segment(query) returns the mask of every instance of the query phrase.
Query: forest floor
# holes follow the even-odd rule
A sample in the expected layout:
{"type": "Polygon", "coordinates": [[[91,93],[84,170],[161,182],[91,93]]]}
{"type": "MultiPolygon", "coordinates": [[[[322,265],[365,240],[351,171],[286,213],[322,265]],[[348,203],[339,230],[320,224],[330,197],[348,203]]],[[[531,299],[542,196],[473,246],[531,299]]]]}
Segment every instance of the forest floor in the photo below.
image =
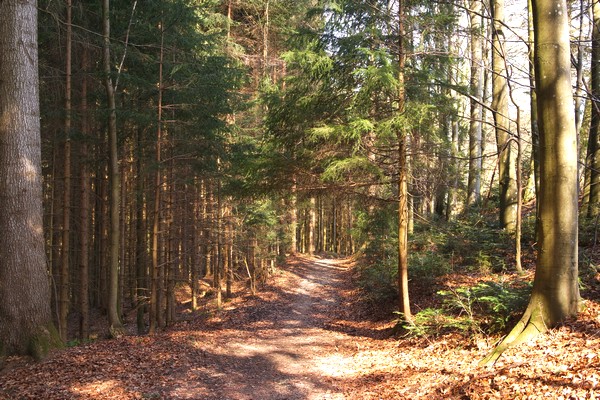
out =
{"type": "Polygon", "coordinates": [[[0,373],[0,399],[219,399],[223,400],[344,399],[587,399],[600,397],[600,308],[596,301],[589,301],[579,320],[570,322],[526,345],[507,351],[495,366],[483,368],[477,365],[499,337],[469,336],[455,332],[428,338],[392,337],[393,317],[381,318],[361,300],[353,278],[352,260],[297,256],[287,260],[255,296],[240,295],[227,302],[221,310],[212,310],[210,298],[199,312],[184,311],[175,325],[154,336],[127,336],[113,340],[102,339],[54,352],[46,360],[37,363],[21,358],[9,359],[0,373]]]}

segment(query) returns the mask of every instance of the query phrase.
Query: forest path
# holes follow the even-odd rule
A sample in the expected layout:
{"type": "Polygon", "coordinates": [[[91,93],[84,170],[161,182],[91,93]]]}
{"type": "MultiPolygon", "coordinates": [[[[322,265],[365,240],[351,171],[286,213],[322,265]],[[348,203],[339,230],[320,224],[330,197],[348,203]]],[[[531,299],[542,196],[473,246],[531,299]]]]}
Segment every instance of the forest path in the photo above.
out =
{"type": "MultiPolygon", "coordinates": [[[[0,372],[0,399],[187,399],[226,400],[299,400],[350,399],[354,383],[360,383],[358,368],[368,371],[374,363],[368,358],[362,364],[356,360],[356,354],[374,344],[376,336],[384,336],[372,325],[361,325],[354,302],[358,299],[351,277],[351,261],[347,259],[326,259],[315,257],[298,256],[289,258],[285,265],[279,268],[255,296],[245,295],[233,298],[219,311],[214,311],[214,299],[207,297],[199,310],[193,313],[188,308],[182,309],[181,321],[165,331],[153,336],[128,336],[113,340],[100,340],[59,351],[38,364],[16,359],[0,372]]],[[[377,351],[379,357],[387,357],[389,349],[377,351]]]]}
{"type": "Polygon", "coordinates": [[[353,372],[351,358],[339,349],[352,340],[348,335],[334,329],[340,309],[341,293],[346,287],[347,283],[342,274],[347,271],[349,261],[343,260],[296,257],[289,260],[285,269],[278,272],[275,278],[275,284],[269,288],[270,295],[263,297],[252,306],[229,315],[214,342],[201,345],[211,359],[212,371],[198,371],[198,375],[185,377],[173,393],[177,398],[195,398],[194,393],[199,394],[208,382],[212,392],[204,395],[230,400],[271,399],[346,399],[336,382],[338,378],[353,372]],[[211,379],[206,382],[207,372],[211,379]]]}

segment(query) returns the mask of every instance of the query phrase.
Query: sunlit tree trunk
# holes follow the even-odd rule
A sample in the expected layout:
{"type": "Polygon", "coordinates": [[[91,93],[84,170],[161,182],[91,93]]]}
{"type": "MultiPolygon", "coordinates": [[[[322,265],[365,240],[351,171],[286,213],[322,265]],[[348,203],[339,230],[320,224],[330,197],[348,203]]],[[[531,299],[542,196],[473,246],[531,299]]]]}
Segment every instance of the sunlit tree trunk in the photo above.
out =
{"type": "MultiPolygon", "coordinates": [[[[406,321],[412,321],[408,288],[408,245],[409,215],[407,149],[407,129],[397,131],[398,147],[398,216],[399,220],[398,225],[398,271],[399,301],[400,311],[406,321]]],[[[404,23],[405,13],[405,7],[404,0],[400,0],[398,7],[398,29],[399,33],[398,46],[398,52],[399,56],[398,63],[399,68],[398,77],[398,113],[402,115],[405,111],[405,105],[406,99],[404,71],[406,62],[405,39],[406,32],[404,23]]]]}
{"type": "Polygon", "coordinates": [[[317,230],[316,223],[316,199],[313,194],[310,199],[309,219],[308,240],[308,250],[309,254],[314,254],[316,250],[316,228],[317,230]]]}
{"type": "Polygon", "coordinates": [[[290,250],[291,254],[295,254],[298,250],[298,240],[297,236],[298,220],[297,197],[297,187],[296,182],[294,177],[291,196],[290,203],[290,229],[291,241],[290,250]]]}
{"type": "Polygon", "coordinates": [[[492,82],[493,90],[491,107],[493,111],[495,126],[499,160],[498,165],[498,176],[500,188],[500,227],[512,232],[516,229],[517,199],[516,166],[512,149],[512,140],[508,115],[508,95],[507,73],[505,65],[504,0],[492,0],[492,14],[493,18],[492,29],[492,65],[493,73],[492,82]]]}
{"type": "Polygon", "coordinates": [[[45,356],[49,349],[60,344],[60,340],[52,321],[50,309],[50,289],[46,265],[43,230],[40,122],[38,68],[37,19],[36,2],[32,0],[0,0],[0,124],[0,193],[2,200],[0,211],[0,226],[2,230],[0,239],[0,364],[5,356],[16,354],[29,354],[37,358],[45,356]]]}
{"type": "Polygon", "coordinates": [[[516,326],[492,353],[481,364],[493,364],[505,349],[523,342],[570,317],[577,315],[579,302],[578,271],[578,236],[577,139],[571,81],[569,27],[565,0],[533,0],[533,10],[535,34],[535,72],[538,95],[538,108],[540,140],[540,173],[538,255],[532,295],[528,306],[523,316],[516,326]]]}
{"type": "Polygon", "coordinates": [[[469,14],[471,32],[470,33],[471,72],[470,83],[470,92],[471,96],[470,103],[469,140],[469,169],[467,191],[467,205],[479,204],[480,198],[482,163],[482,122],[483,115],[482,111],[483,93],[483,49],[482,0],[471,0],[469,14]]]}

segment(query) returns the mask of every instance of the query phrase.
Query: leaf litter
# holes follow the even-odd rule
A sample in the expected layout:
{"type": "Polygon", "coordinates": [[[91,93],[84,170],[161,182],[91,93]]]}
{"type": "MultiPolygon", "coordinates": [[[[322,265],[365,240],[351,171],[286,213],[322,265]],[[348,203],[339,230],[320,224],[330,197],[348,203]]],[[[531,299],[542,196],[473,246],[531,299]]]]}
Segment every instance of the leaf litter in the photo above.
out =
{"type": "MultiPolygon", "coordinates": [[[[260,290],[255,296],[240,293],[218,311],[209,298],[196,313],[183,308],[177,323],[155,336],[128,336],[113,340],[103,339],[54,352],[46,360],[36,363],[21,357],[9,358],[0,372],[0,399],[220,399],[224,400],[411,399],[592,399],[600,397],[600,307],[593,289],[578,320],[570,321],[527,344],[507,351],[494,367],[482,368],[477,364],[500,337],[475,338],[459,332],[448,332],[432,337],[399,337],[392,335],[394,324],[393,318],[363,301],[353,281],[353,260],[297,256],[289,259],[260,290]]],[[[425,302],[426,296],[417,296],[418,302],[425,302]]]]}

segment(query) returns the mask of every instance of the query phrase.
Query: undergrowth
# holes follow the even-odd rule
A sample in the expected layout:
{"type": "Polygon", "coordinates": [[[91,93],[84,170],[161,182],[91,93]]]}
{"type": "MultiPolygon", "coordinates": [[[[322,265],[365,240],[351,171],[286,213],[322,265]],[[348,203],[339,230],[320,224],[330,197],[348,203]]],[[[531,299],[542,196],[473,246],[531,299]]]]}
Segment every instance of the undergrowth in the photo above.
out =
{"type": "MultiPolygon", "coordinates": [[[[413,308],[418,309],[412,324],[404,326],[406,333],[417,335],[435,335],[450,331],[481,335],[506,331],[521,314],[526,306],[531,288],[530,284],[513,275],[506,275],[514,271],[514,239],[504,231],[498,228],[495,214],[475,213],[451,222],[439,221],[418,223],[409,238],[409,276],[412,301],[419,301],[413,308]],[[443,284],[447,276],[459,276],[464,282],[459,286],[443,284]]],[[[396,304],[398,296],[397,281],[397,237],[394,233],[396,227],[382,220],[381,215],[369,220],[363,215],[363,226],[367,233],[362,237],[370,237],[363,249],[364,261],[359,268],[359,283],[365,298],[375,307],[384,307],[388,304],[396,304]]],[[[526,218],[523,227],[523,242],[526,246],[533,241],[534,223],[533,218],[526,218]]]]}

